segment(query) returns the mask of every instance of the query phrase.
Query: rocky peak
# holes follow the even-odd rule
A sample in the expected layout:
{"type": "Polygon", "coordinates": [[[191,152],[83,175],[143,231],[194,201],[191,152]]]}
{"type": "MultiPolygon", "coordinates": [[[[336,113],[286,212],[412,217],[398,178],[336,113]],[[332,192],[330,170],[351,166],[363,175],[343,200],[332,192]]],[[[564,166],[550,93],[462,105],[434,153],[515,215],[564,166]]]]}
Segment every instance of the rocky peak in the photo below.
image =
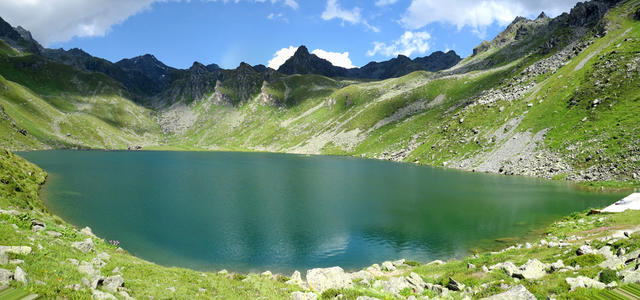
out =
{"type": "Polygon", "coordinates": [[[211,72],[213,72],[221,70],[222,69],[218,66],[220,65],[214,64],[210,64],[205,67],[211,72]]]}
{"type": "Polygon", "coordinates": [[[310,56],[310,54],[306,46],[302,45],[300,46],[299,46],[294,55],[294,56],[301,57],[306,57],[310,56]]]}
{"type": "Polygon", "coordinates": [[[192,74],[196,74],[200,75],[204,74],[209,73],[209,71],[206,66],[196,61],[192,65],[189,69],[189,72],[192,74]]]}
{"type": "Polygon", "coordinates": [[[541,12],[539,16],[535,19],[537,20],[540,20],[549,19],[549,18],[544,11],[542,12],[541,12]]]}
{"type": "Polygon", "coordinates": [[[34,40],[30,32],[23,28],[19,26],[15,28],[5,21],[4,19],[0,18],[0,39],[1,39],[11,46],[21,51],[29,51],[36,54],[40,54],[44,49],[38,42],[34,40]]]}

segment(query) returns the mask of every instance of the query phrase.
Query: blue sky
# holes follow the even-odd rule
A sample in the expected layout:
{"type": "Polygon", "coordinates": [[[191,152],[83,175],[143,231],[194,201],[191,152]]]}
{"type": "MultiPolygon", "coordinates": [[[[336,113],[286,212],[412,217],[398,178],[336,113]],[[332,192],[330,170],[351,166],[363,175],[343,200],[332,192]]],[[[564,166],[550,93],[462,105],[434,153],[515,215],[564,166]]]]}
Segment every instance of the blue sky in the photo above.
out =
{"type": "Polygon", "coordinates": [[[14,25],[20,25],[32,31],[35,37],[47,46],[54,48],[81,48],[93,55],[115,61],[148,53],[153,54],[167,65],[179,68],[188,68],[195,61],[207,64],[216,63],[225,68],[234,68],[242,61],[252,64],[268,64],[279,50],[283,61],[299,45],[306,45],[310,51],[320,49],[329,61],[347,66],[361,66],[373,60],[386,60],[400,53],[413,57],[424,56],[434,51],[454,50],[464,58],[484,39],[491,39],[518,15],[534,18],[543,10],[553,16],[572,7],[576,1],[524,0],[516,1],[494,0],[479,1],[463,0],[377,0],[373,1],[353,0],[232,0],[228,1],[196,0],[187,1],[139,0],[89,0],[78,6],[78,0],[24,0],[24,4],[6,3],[0,0],[0,11],[7,13],[1,16],[14,25]]]}

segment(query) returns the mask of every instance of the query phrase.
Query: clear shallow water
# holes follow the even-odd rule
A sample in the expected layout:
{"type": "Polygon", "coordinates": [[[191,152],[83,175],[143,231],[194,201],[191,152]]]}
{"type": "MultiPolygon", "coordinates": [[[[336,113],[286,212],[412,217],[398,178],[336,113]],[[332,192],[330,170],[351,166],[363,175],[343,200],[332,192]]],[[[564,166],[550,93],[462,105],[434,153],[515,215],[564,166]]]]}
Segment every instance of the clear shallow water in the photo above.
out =
{"type": "Polygon", "coordinates": [[[19,154],[46,170],[50,175],[42,193],[46,204],[54,212],[77,226],[89,226],[101,237],[120,241],[120,245],[135,255],[163,265],[188,267],[201,270],[227,269],[241,272],[269,270],[288,273],[295,269],[304,270],[314,267],[341,266],[347,269],[356,269],[386,260],[401,258],[427,261],[465,255],[471,249],[496,246],[494,239],[521,237],[561,216],[592,207],[601,207],[620,199],[622,195],[590,193],[565,184],[528,178],[477,174],[381,161],[334,157],[255,153],[42,151],[19,154]]]}

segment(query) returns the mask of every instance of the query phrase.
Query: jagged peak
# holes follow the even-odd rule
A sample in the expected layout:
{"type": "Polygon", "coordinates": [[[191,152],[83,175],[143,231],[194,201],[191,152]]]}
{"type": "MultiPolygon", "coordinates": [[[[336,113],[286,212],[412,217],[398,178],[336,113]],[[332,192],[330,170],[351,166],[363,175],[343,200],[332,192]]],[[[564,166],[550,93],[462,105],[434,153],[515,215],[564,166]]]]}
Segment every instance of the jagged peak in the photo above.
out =
{"type": "Polygon", "coordinates": [[[295,56],[306,56],[310,55],[310,54],[306,46],[304,45],[302,45],[298,47],[294,55],[295,56]]]}
{"type": "Polygon", "coordinates": [[[549,18],[544,11],[542,12],[541,12],[539,16],[535,19],[538,20],[545,19],[549,19],[549,18]]]}

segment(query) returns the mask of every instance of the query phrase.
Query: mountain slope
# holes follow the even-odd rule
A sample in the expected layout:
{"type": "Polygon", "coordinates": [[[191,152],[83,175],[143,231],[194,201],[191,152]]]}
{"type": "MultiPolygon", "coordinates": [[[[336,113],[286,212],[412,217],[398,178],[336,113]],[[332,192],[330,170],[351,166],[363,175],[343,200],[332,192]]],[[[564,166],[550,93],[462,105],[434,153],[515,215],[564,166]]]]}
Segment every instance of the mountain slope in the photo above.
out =
{"type": "MultiPolygon", "coordinates": [[[[377,81],[350,79],[334,72],[356,72],[337,69],[301,48],[283,67],[287,73],[328,73],[329,77],[316,74],[285,75],[268,68],[243,64],[231,71],[196,63],[187,70],[170,69],[149,56],[140,58],[140,66],[127,61],[114,64],[119,70],[144,73],[149,79],[167,82],[161,91],[144,99],[152,108],[142,108],[128,100],[143,96],[132,92],[122,81],[105,74],[59,63],[7,46],[0,47],[0,75],[4,76],[8,94],[0,99],[6,115],[0,122],[5,133],[0,142],[14,149],[79,146],[124,148],[132,143],[159,148],[249,150],[300,153],[351,155],[478,171],[584,181],[632,181],[640,174],[639,99],[640,84],[638,73],[640,23],[635,17],[640,0],[624,1],[594,1],[577,4],[571,12],[552,19],[543,14],[534,20],[518,18],[492,41],[483,43],[476,53],[449,69],[437,72],[416,71],[401,77],[377,81]],[[59,118],[80,118],[58,130],[59,118]],[[67,127],[81,132],[66,136],[67,127]],[[19,134],[24,127],[31,135],[19,134]]],[[[400,57],[394,60],[363,67],[376,76],[413,70],[408,64],[428,65],[430,60],[400,57]],[[386,66],[371,72],[383,64],[403,66],[396,69],[386,66]]],[[[456,61],[454,54],[435,52],[435,61],[456,61]]]]}

